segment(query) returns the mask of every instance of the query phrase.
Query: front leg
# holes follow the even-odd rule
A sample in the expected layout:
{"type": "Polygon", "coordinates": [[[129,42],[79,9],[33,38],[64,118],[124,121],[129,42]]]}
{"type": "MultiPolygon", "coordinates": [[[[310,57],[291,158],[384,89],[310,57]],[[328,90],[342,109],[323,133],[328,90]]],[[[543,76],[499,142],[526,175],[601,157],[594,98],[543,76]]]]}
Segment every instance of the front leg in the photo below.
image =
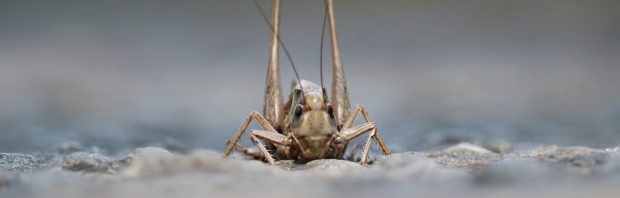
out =
{"type": "Polygon", "coordinates": [[[256,150],[251,149],[244,147],[238,143],[235,146],[235,148],[237,151],[249,156],[250,156],[256,159],[264,159],[263,155],[258,151],[256,150]]]}
{"type": "Polygon", "coordinates": [[[371,132],[370,133],[366,142],[360,162],[362,165],[367,164],[367,163],[369,152],[370,147],[372,139],[376,133],[376,128],[375,123],[371,122],[369,122],[350,128],[344,130],[339,133],[339,137],[336,138],[335,143],[340,145],[338,146],[346,145],[346,143],[355,138],[361,135],[367,133],[371,132]]]}
{"type": "Polygon", "coordinates": [[[268,151],[263,143],[264,142],[262,142],[258,140],[263,140],[271,143],[274,144],[285,146],[290,146],[292,142],[287,137],[283,135],[278,133],[274,133],[270,131],[253,130],[250,134],[250,138],[254,144],[258,147],[259,151],[265,158],[265,159],[269,164],[273,165],[275,164],[275,160],[268,151]]]}
{"type": "Polygon", "coordinates": [[[343,132],[340,134],[343,135],[343,140],[349,138],[345,142],[367,132],[371,132],[368,137],[365,144],[360,162],[362,164],[366,164],[368,159],[370,149],[372,140],[374,137],[385,156],[391,154],[391,152],[382,139],[378,130],[376,126],[372,121],[366,110],[363,106],[358,104],[355,108],[353,112],[348,119],[344,122],[343,127],[343,132]],[[357,115],[361,113],[366,123],[355,127],[352,126],[357,118],[357,115]],[[372,128],[367,128],[372,124],[372,128]]]}
{"type": "MultiPolygon", "coordinates": [[[[368,123],[373,122],[366,109],[362,105],[358,104],[355,108],[353,112],[343,125],[344,129],[352,127],[359,113],[360,114],[361,113],[366,123],[368,123]]],[[[377,143],[380,147],[384,155],[390,155],[391,153],[390,149],[386,145],[381,137],[381,133],[380,133],[377,128],[376,131],[373,136],[373,137],[377,142],[377,143]]]]}
{"type": "Polygon", "coordinates": [[[258,124],[260,126],[265,130],[270,132],[277,133],[275,129],[265,117],[259,113],[255,111],[256,112],[251,112],[242,123],[240,127],[235,134],[228,142],[226,147],[224,151],[224,157],[227,157],[232,152],[233,148],[235,148],[238,142],[242,136],[245,132],[249,125],[252,120],[255,120],[258,124]]]}

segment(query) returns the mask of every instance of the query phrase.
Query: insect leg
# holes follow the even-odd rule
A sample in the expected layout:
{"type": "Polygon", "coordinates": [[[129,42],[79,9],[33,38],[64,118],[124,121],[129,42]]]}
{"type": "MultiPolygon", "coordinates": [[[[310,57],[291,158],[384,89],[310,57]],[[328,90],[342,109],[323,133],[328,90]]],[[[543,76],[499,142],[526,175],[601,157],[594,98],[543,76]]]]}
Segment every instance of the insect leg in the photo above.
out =
{"type": "Polygon", "coordinates": [[[345,129],[341,131],[338,138],[337,137],[335,143],[344,143],[349,141],[365,133],[375,129],[376,128],[375,123],[370,122],[358,125],[351,128],[345,129]]]}
{"type": "Polygon", "coordinates": [[[343,65],[341,59],[339,46],[338,37],[336,30],[336,26],[334,13],[333,0],[325,0],[327,8],[328,24],[330,31],[330,42],[332,50],[332,99],[331,103],[333,107],[336,120],[338,125],[342,126],[345,119],[349,117],[351,107],[350,105],[343,65]]]}
{"type": "MultiPolygon", "coordinates": [[[[386,145],[381,137],[381,134],[377,128],[374,130],[376,130],[375,134],[373,136],[377,143],[380,147],[384,155],[390,155],[391,153],[390,149],[386,145]]],[[[356,107],[355,113],[356,115],[358,111],[360,111],[363,117],[366,122],[373,122],[367,111],[363,106],[358,104],[356,107]]]]}
{"type": "Polygon", "coordinates": [[[366,142],[360,163],[362,164],[366,164],[372,139],[372,138],[376,132],[376,127],[374,123],[370,122],[368,122],[351,128],[345,129],[346,130],[340,132],[340,137],[336,138],[336,143],[342,144],[341,145],[346,143],[352,139],[357,137],[363,134],[370,132],[370,133],[366,142]]]}
{"type": "MultiPolygon", "coordinates": [[[[369,152],[371,143],[373,138],[376,140],[384,155],[388,155],[392,153],[391,152],[381,137],[379,132],[376,126],[374,126],[373,131],[369,136],[365,144],[363,151],[361,160],[363,164],[367,161],[367,159],[369,152]]],[[[346,132],[350,130],[358,116],[361,113],[366,123],[373,123],[372,119],[369,115],[367,111],[363,106],[358,104],[354,109],[353,112],[343,125],[343,133],[348,133],[346,132]]],[[[360,135],[362,134],[357,134],[360,135]]]]}
{"type": "MultiPolygon", "coordinates": [[[[373,122],[366,109],[362,105],[358,104],[354,109],[353,112],[349,118],[348,118],[343,126],[344,129],[349,128],[352,126],[357,118],[357,115],[361,113],[363,118],[367,122],[373,122]]],[[[380,135],[381,133],[377,130],[373,137],[376,140],[382,151],[385,155],[389,155],[391,152],[384,142],[380,135]]]]}
{"type": "MultiPolygon", "coordinates": [[[[278,133],[269,131],[256,130],[252,130],[250,133],[250,138],[255,137],[259,139],[265,140],[271,143],[287,146],[290,144],[290,140],[289,142],[286,141],[286,137],[278,133]]],[[[244,147],[238,143],[235,145],[235,149],[240,152],[249,156],[256,158],[262,159],[268,162],[268,160],[265,156],[269,155],[269,153],[265,154],[259,149],[260,150],[254,150],[244,147]]]]}
{"type": "Polygon", "coordinates": [[[275,133],[277,133],[275,129],[266,118],[259,113],[257,112],[251,112],[242,123],[240,127],[235,134],[228,142],[226,147],[224,151],[224,157],[227,157],[231,153],[233,149],[237,144],[239,140],[244,133],[245,131],[248,127],[251,121],[254,120],[264,129],[268,131],[272,131],[275,133]]]}
{"type": "Polygon", "coordinates": [[[266,118],[273,126],[277,127],[279,121],[282,113],[283,105],[283,100],[280,82],[279,65],[279,45],[278,38],[280,23],[280,0],[272,0],[272,8],[271,25],[273,29],[270,35],[270,52],[265,89],[263,112],[266,118]]]}
{"type": "Polygon", "coordinates": [[[372,137],[376,134],[377,128],[375,127],[372,131],[372,132],[368,137],[365,144],[361,158],[360,162],[362,165],[367,164],[370,148],[371,147],[372,137]]]}
{"type": "Polygon", "coordinates": [[[286,146],[290,145],[292,141],[289,141],[286,136],[276,132],[259,130],[251,130],[251,135],[256,137],[260,139],[268,141],[268,142],[280,145],[284,145],[286,146]]]}
{"type": "Polygon", "coordinates": [[[259,153],[260,151],[267,161],[269,163],[274,166],[275,160],[268,151],[264,145],[260,140],[263,140],[270,143],[285,146],[290,146],[291,142],[287,138],[287,137],[281,134],[275,132],[258,130],[252,130],[250,134],[250,137],[254,144],[259,148],[259,153]]]}
{"type": "Polygon", "coordinates": [[[254,144],[258,147],[259,150],[265,158],[269,164],[273,165],[275,164],[275,160],[268,151],[265,146],[256,136],[252,135],[250,135],[250,138],[254,144]]]}
{"type": "Polygon", "coordinates": [[[235,145],[235,149],[240,152],[246,155],[251,156],[255,158],[263,158],[263,156],[259,151],[250,149],[242,146],[238,143],[235,145]]]}

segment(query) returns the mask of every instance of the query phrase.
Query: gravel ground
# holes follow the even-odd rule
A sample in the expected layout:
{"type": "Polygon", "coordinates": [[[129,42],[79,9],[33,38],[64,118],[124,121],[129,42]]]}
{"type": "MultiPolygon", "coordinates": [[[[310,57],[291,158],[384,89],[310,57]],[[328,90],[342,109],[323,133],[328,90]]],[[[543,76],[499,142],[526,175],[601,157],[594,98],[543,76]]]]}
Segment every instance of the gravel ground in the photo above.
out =
{"type": "Polygon", "coordinates": [[[462,143],[444,149],[424,152],[404,152],[375,157],[371,165],[362,166],[355,162],[340,160],[315,160],[303,165],[290,161],[279,161],[275,167],[237,155],[223,160],[219,151],[207,150],[194,150],[182,153],[173,152],[157,147],[138,148],[126,154],[107,155],[83,149],[66,149],[50,154],[34,154],[0,153],[0,197],[207,197],[348,197],[404,196],[515,197],[531,196],[538,197],[617,197],[620,193],[620,148],[596,149],[581,147],[565,147],[549,146],[513,149],[508,145],[483,147],[467,143],[462,143]]]}

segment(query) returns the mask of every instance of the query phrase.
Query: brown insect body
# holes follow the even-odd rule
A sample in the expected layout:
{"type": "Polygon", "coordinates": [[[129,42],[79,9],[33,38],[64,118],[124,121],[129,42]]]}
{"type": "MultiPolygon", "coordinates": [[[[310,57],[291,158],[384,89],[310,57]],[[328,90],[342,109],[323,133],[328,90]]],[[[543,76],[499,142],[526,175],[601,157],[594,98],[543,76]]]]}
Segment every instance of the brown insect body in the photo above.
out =
{"type": "Polygon", "coordinates": [[[333,152],[330,148],[325,148],[332,137],[338,132],[336,122],[331,105],[327,101],[327,99],[324,94],[324,90],[319,86],[309,81],[301,80],[301,83],[296,83],[293,87],[286,106],[284,110],[287,111],[284,120],[284,124],[282,130],[284,135],[292,137],[295,141],[292,143],[298,146],[292,146],[290,152],[277,153],[281,155],[284,154],[285,158],[303,160],[309,160],[321,158],[323,156],[330,157],[333,152]]]}
{"type": "Polygon", "coordinates": [[[270,27],[272,31],[271,38],[271,54],[268,67],[265,95],[264,113],[253,112],[248,116],[228,143],[224,151],[224,157],[228,156],[234,148],[243,153],[266,161],[272,165],[277,160],[284,160],[289,159],[304,162],[309,160],[331,158],[342,159],[348,143],[352,139],[364,134],[368,134],[361,158],[360,163],[366,164],[372,140],[376,141],[385,155],[391,154],[389,150],[383,141],[375,124],[369,116],[364,107],[358,105],[351,111],[343,68],[340,57],[333,8],[333,0],[326,0],[326,20],[329,24],[332,53],[332,101],[328,100],[326,89],[309,81],[297,79],[293,84],[292,89],[287,102],[283,104],[281,93],[278,59],[279,45],[283,48],[292,64],[292,59],[279,37],[280,0],[272,0],[272,11],[270,27]],[[238,142],[253,119],[264,130],[252,130],[249,135],[258,150],[243,147],[238,142]],[[366,123],[353,126],[358,114],[362,115],[366,123]]]}

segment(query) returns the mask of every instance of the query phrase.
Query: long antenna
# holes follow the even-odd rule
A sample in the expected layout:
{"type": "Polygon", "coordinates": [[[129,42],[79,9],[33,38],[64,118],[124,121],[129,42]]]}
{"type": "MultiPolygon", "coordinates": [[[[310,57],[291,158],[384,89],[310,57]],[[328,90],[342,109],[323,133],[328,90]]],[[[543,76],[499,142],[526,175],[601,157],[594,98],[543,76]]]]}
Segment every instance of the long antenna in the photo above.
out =
{"type": "MultiPolygon", "coordinates": [[[[326,27],[327,17],[327,6],[325,6],[323,20],[321,35],[320,40],[320,76],[321,86],[323,90],[325,89],[324,85],[323,74],[323,56],[324,40],[324,36],[326,27]]],[[[325,100],[327,100],[326,98],[325,100]]]]}
{"type": "Polygon", "coordinates": [[[278,43],[280,44],[284,51],[293,69],[295,75],[298,81],[300,87],[303,100],[305,100],[305,94],[304,94],[302,85],[296,68],[292,58],[286,47],[280,37],[278,32],[275,31],[275,29],[264,12],[257,0],[253,0],[254,3],[264,20],[268,25],[271,30],[276,36],[278,43]]]}

